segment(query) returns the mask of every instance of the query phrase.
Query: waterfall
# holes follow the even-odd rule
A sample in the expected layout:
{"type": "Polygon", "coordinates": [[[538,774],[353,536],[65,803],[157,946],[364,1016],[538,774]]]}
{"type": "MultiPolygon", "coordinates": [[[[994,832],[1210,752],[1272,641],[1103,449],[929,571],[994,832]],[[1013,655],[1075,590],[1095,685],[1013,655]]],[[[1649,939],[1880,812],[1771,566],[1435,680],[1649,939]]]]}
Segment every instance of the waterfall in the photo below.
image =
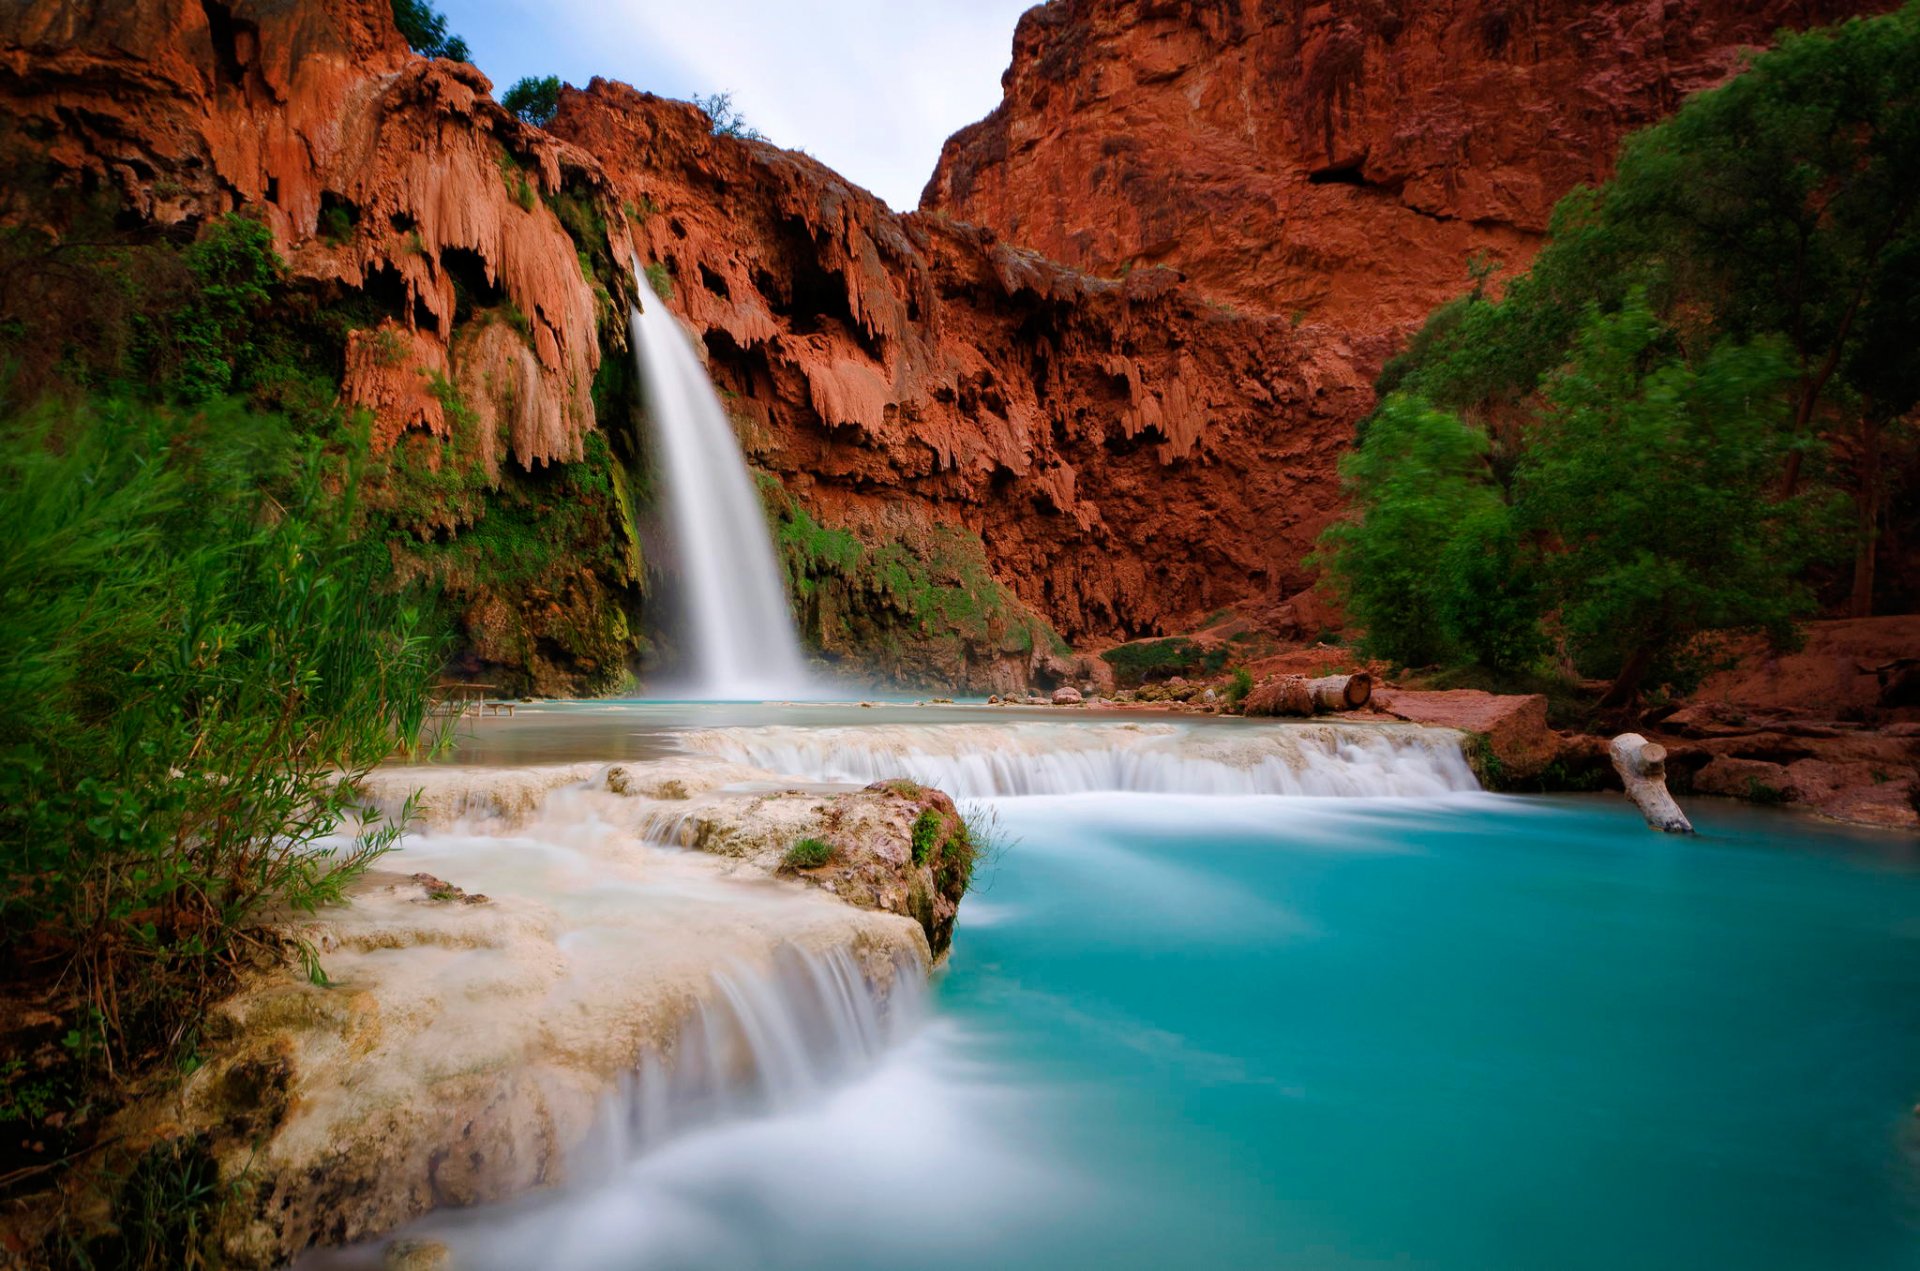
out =
{"type": "Polygon", "coordinates": [[[687,336],[664,304],[650,298],[632,311],[631,326],[637,366],[664,464],[666,498],[681,572],[684,611],[680,634],[682,662],[676,691],[689,697],[729,701],[804,696],[807,683],[801,648],[762,509],[729,420],[687,336]]]}
{"type": "Polygon", "coordinates": [[[588,1187],[605,1180],[622,1163],[666,1141],[707,1126],[789,1110],[814,1102],[869,1068],[921,1020],[925,996],[922,968],[908,959],[897,962],[885,983],[873,982],[847,947],[812,950],[791,943],[778,946],[767,966],[738,962],[714,972],[712,995],[699,1004],[666,1053],[647,1056],[606,1101],[593,1138],[572,1154],[568,1173],[588,1187]]]}
{"type": "Polygon", "coordinates": [[[1454,732],[1406,726],[1313,724],[1223,727],[1148,724],[1017,723],[969,725],[887,725],[829,728],[779,726],[694,730],[680,736],[686,749],[806,780],[865,783],[903,776],[962,798],[1124,791],[1171,794],[1355,797],[1425,797],[1479,789],[1454,732]]]}

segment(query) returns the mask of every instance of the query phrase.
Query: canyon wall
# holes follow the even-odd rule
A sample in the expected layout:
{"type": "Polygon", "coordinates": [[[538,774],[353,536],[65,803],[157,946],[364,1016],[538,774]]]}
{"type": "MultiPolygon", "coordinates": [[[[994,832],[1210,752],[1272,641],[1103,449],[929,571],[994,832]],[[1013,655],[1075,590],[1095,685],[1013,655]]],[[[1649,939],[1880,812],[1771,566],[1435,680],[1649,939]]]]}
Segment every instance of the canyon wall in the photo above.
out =
{"type": "Polygon", "coordinates": [[[1021,18],[999,108],[947,141],[921,207],[990,227],[1007,239],[1098,275],[1167,264],[1211,298],[1254,312],[1305,315],[1347,331],[1369,373],[1432,307],[1467,289],[1469,261],[1481,255],[1517,272],[1532,258],[1555,201],[1576,185],[1605,179],[1624,134],[1670,114],[1688,94],[1721,82],[1780,28],[1802,29],[1896,6],[1889,0],[1342,0],[1051,0],[1021,18]]]}
{"type": "Polygon", "coordinates": [[[699,341],[763,484],[808,640],[825,658],[893,681],[985,689],[1075,676],[1065,648],[1178,630],[1231,603],[1283,636],[1318,633],[1305,556],[1339,505],[1336,468],[1381,362],[1433,304],[1463,289],[1476,252],[1524,264],[1561,192],[1604,174],[1619,136],[1722,77],[1775,25],[1822,22],[1863,4],[1282,3],[1271,0],[1054,0],[1021,20],[1002,107],[948,142],[919,213],[900,215],[805,155],[714,133],[699,110],[602,80],[568,92],[544,131],[506,113],[473,67],[411,55],[382,0],[287,5],[263,0],[36,0],[0,10],[0,147],[18,175],[0,210],[8,230],[37,225],[61,251],[61,202],[77,194],[111,203],[118,233],[178,244],[235,209],[266,223],[287,263],[289,303],[325,316],[340,335],[317,356],[344,404],[372,412],[374,448],[390,462],[371,497],[388,519],[396,570],[446,587],[464,644],[455,672],[522,691],[587,692],[616,687],[647,650],[673,582],[648,526],[652,475],[624,327],[634,297],[670,306],[699,341]]]}

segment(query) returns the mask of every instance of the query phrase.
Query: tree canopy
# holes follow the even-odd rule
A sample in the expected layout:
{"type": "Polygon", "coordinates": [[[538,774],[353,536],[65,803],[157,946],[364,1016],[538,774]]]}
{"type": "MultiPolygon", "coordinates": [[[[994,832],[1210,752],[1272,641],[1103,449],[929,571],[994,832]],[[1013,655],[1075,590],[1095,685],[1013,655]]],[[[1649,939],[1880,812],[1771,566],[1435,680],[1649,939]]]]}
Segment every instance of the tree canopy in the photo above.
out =
{"type": "Polygon", "coordinates": [[[1907,493],[1920,484],[1920,444],[1913,418],[1920,399],[1920,3],[1890,14],[1784,39],[1723,87],[1694,97],[1671,119],[1629,138],[1612,182],[1569,194],[1555,210],[1546,247],[1499,295],[1479,263],[1471,293],[1437,310],[1380,377],[1381,406],[1362,424],[1359,449],[1343,469],[1355,512],[1324,539],[1333,579],[1376,651],[1407,663],[1464,662],[1511,670],[1556,646],[1575,668],[1614,677],[1617,701],[1658,682],[1680,683],[1702,632],[1761,627],[1786,639],[1793,615],[1811,612],[1819,564],[1853,555],[1852,612],[1871,611],[1882,536],[1909,532],[1907,493]],[[1854,502],[1852,525],[1832,513],[1837,495],[1854,502]]]}

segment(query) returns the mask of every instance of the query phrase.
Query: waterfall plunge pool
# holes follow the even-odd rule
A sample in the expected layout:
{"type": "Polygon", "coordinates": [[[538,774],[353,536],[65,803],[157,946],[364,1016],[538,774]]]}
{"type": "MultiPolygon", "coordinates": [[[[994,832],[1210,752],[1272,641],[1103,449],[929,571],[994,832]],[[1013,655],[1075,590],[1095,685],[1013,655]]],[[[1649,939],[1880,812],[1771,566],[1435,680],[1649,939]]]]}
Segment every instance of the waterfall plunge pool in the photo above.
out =
{"type": "MultiPolygon", "coordinates": [[[[506,1206],[432,1216],[408,1233],[446,1241],[456,1268],[1254,1268],[1530,1271],[1534,1268],[1920,1268],[1920,867],[1913,842],[1715,801],[1693,801],[1699,838],[1651,835],[1618,796],[1524,798],[1467,793],[1371,798],[1082,790],[972,801],[995,813],[1007,839],[962,907],[955,947],[918,1028],[830,1090],[677,1137],[561,1189],[506,1206]]],[[[639,758],[684,748],[696,729],[798,764],[848,764],[873,739],[914,756],[963,750],[943,728],[1006,728],[998,711],[644,707],[580,703],[477,729],[470,763],[639,758]],[[932,734],[907,746],[888,726],[932,734]]],[[[1039,745],[1031,727],[1073,729],[1056,715],[1014,723],[1001,748],[1039,745]]],[[[1210,742],[1248,724],[1182,722],[1181,732],[1210,742]]]]}

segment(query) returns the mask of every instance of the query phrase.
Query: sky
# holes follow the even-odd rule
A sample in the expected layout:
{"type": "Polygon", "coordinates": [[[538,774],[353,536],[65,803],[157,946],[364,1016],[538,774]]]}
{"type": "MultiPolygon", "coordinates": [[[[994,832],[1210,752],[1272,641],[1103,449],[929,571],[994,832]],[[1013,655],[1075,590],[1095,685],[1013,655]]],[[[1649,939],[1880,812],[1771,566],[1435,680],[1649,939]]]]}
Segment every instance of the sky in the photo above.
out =
{"type": "Polygon", "coordinates": [[[1031,0],[439,0],[451,30],[467,39],[475,62],[494,82],[496,97],[520,77],[553,74],[582,87],[596,74],[676,99],[728,90],[745,120],[776,144],[805,151],[902,211],[915,207],[947,136],[995,108],[1017,18],[1031,0]]]}

